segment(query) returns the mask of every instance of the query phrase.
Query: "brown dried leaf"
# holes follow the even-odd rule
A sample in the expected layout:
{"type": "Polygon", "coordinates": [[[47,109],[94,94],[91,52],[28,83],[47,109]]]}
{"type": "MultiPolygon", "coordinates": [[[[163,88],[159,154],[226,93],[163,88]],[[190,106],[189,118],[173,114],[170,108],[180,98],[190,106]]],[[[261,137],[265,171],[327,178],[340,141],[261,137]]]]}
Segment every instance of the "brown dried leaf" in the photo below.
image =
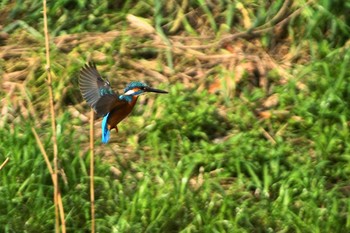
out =
{"type": "Polygon", "coordinates": [[[126,18],[130,24],[130,26],[146,34],[155,34],[155,30],[149,22],[147,22],[148,20],[144,18],[138,17],[131,14],[128,14],[126,18]]]}
{"type": "Polygon", "coordinates": [[[277,106],[279,102],[279,98],[278,94],[274,94],[270,96],[261,104],[266,108],[269,108],[277,106]]]}

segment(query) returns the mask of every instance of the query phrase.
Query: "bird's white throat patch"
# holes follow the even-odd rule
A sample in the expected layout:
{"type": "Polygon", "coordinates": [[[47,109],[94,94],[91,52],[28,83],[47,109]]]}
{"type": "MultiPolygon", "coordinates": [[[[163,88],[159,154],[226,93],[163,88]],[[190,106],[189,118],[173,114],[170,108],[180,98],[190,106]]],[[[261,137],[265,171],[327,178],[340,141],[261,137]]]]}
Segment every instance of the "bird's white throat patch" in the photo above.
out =
{"type": "Polygon", "coordinates": [[[123,94],[126,95],[131,95],[135,93],[136,92],[132,89],[123,94]]]}

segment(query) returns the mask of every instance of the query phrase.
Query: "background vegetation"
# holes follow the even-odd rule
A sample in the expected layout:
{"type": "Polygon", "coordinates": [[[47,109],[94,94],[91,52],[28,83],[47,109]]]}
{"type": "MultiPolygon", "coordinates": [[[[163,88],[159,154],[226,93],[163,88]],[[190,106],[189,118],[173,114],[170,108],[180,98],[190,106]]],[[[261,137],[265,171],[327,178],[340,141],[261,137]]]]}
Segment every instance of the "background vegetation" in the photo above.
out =
{"type": "MultiPolygon", "coordinates": [[[[102,74],[110,79],[116,90],[121,90],[130,80],[143,80],[156,87],[170,91],[169,95],[143,95],[131,116],[120,124],[118,134],[112,133],[112,141],[107,145],[102,145],[100,139],[100,121],[96,120],[96,167],[95,175],[96,211],[96,227],[98,232],[348,232],[350,228],[350,147],[349,123],[350,75],[350,53],[349,46],[350,2],[323,0],[315,1],[264,1],[260,0],[226,1],[185,0],[179,1],[77,1],[61,0],[48,2],[48,16],[51,41],[51,57],[57,126],[60,174],[59,181],[65,212],[67,232],[86,232],[90,231],[88,115],[89,108],[80,95],[77,81],[79,70],[87,60],[94,60],[102,74]]],[[[0,1],[0,77],[1,81],[0,164],[8,157],[9,161],[0,171],[0,232],[52,232],[54,227],[53,187],[50,175],[31,128],[35,126],[50,154],[52,149],[48,94],[45,78],[45,53],[42,12],[42,2],[38,0],[8,1],[0,1]]]]}

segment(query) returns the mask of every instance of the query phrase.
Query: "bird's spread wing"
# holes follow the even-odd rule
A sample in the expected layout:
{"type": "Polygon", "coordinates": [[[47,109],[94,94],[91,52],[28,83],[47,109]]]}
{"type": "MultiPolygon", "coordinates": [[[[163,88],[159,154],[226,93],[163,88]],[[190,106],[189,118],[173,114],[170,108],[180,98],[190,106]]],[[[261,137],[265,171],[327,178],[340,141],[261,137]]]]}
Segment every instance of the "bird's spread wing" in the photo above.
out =
{"type": "Polygon", "coordinates": [[[101,96],[101,97],[97,102],[94,109],[98,114],[103,116],[110,112],[111,112],[111,110],[117,107],[121,106],[125,104],[125,102],[120,100],[119,98],[115,98],[115,96],[111,95],[103,95],[105,96],[101,96]]]}
{"type": "Polygon", "coordinates": [[[90,105],[96,112],[99,116],[104,116],[114,108],[123,103],[118,97],[119,95],[113,91],[108,80],[101,77],[96,68],[95,64],[90,62],[83,67],[80,72],[79,84],[81,93],[83,97],[90,105]]]}

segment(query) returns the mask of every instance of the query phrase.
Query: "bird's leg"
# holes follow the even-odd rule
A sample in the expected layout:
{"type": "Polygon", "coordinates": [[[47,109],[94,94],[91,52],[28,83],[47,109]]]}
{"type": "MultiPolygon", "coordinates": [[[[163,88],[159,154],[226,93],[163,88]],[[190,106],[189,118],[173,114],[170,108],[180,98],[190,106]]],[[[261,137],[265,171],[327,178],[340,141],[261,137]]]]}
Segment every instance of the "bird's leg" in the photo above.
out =
{"type": "Polygon", "coordinates": [[[119,131],[117,127],[118,126],[114,126],[108,125],[108,130],[110,131],[114,128],[118,134],[119,131]]]}

